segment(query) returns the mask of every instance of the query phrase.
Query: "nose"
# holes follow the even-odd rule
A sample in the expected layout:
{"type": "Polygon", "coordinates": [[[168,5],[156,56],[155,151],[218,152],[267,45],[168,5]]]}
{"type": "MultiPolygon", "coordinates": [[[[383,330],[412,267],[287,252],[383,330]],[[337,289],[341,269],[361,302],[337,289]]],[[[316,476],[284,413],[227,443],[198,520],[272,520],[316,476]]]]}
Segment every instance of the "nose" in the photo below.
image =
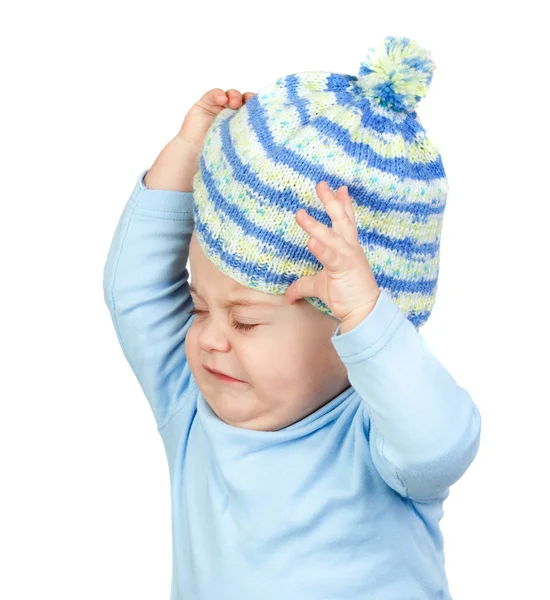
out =
{"type": "Polygon", "coordinates": [[[214,350],[223,351],[227,351],[230,346],[229,338],[222,323],[222,319],[215,319],[210,317],[202,321],[200,325],[200,331],[198,335],[198,342],[202,349],[203,349],[207,352],[214,350]]]}

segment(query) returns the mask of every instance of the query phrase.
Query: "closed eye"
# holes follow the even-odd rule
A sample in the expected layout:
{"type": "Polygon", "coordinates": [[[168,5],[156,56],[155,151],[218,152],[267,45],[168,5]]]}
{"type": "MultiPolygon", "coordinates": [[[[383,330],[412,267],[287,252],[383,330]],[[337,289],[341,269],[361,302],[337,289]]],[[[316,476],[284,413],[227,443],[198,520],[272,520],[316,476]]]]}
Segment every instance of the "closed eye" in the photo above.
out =
{"type": "MultiPolygon", "coordinates": [[[[234,322],[230,325],[234,328],[241,331],[247,331],[259,326],[256,324],[253,325],[234,322]]],[[[208,312],[206,311],[199,310],[195,308],[190,311],[189,312],[190,315],[196,315],[201,313],[208,312]]]]}

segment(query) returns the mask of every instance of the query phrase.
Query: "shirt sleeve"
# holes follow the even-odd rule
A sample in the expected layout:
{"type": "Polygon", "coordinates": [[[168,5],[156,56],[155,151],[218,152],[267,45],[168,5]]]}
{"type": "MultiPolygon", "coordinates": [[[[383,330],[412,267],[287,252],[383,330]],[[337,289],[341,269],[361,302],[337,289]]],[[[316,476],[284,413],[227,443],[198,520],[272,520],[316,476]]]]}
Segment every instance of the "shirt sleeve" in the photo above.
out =
{"type": "Polygon", "coordinates": [[[375,466],[386,483],[402,496],[416,500],[447,496],[450,486],[462,476],[476,456],[480,441],[481,417],[468,392],[457,383],[433,353],[424,339],[386,290],[382,290],[375,307],[358,326],[340,335],[341,323],[332,335],[332,342],[347,369],[349,381],[363,400],[371,455],[375,466]]]}
{"type": "Polygon", "coordinates": [[[109,248],[103,272],[104,299],[110,313],[120,346],[150,405],[158,427],[164,426],[185,399],[190,386],[191,373],[185,356],[185,337],[192,321],[189,311],[194,307],[188,289],[188,275],[187,264],[190,240],[194,225],[192,192],[183,192],[147,189],[144,182],[146,170],[141,173],[121,215],[109,248]]]}

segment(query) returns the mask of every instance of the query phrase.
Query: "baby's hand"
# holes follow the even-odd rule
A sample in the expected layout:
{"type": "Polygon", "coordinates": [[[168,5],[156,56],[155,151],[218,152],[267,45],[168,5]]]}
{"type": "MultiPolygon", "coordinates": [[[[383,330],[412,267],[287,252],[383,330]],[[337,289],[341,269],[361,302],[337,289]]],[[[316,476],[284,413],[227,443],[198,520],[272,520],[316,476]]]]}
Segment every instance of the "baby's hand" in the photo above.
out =
{"type": "Polygon", "coordinates": [[[204,94],[200,100],[193,105],[185,117],[184,121],[176,138],[183,141],[196,151],[199,157],[202,152],[205,135],[216,116],[225,108],[237,109],[254,96],[254,93],[248,92],[241,94],[237,89],[229,89],[225,92],[220,88],[214,88],[204,94]]]}
{"type": "Polygon", "coordinates": [[[219,88],[214,88],[204,94],[202,98],[192,106],[185,118],[178,133],[164,148],[146,175],[144,181],[145,185],[149,188],[187,192],[192,192],[194,177],[198,171],[206,133],[217,115],[225,108],[237,109],[256,94],[249,92],[242,95],[236,89],[230,89],[225,92],[219,88]]]}
{"type": "Polygon", "coordinates": [[[294,304],[299,298],[316,297],[322,300],[342,323],[341,334],[358,325],[373,309],[381,292],[362,247],[359,243],[353,205],[346,186],[341,186],[334,194],[325,180],[316,185],[316,192],[332,222],[332,227],[328,227],[311,216],[302,208],[294,215],[298,223],[310,237],[307,247],[323,266],[323,269],[314,275],[304,276],[293,282],[287,289],[285,294],[289,304],[294,304]]]}

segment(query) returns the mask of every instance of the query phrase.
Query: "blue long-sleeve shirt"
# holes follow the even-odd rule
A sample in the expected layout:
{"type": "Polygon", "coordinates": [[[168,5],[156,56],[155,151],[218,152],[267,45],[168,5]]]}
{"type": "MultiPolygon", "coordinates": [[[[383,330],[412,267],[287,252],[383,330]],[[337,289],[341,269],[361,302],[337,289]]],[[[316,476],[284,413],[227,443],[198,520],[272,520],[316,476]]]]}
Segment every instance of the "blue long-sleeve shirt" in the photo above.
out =
{"type": "Polygon", "coordinates": [[[341,335],[339,325],[331,339],[347,371],[351,386],[324,406],[298,422],[277,431],[258,431],[234,427],[220,420],[202,397],[186,359],[184,342],[195,316],[187,314],[194,307],[188,289],[188,249],[193,227],[193,193],[146,189],[143,179],[148,170],[142,171],[118,222],[104,268],[104,295],[121,348],[149,403],[168,458],[171,490],[173,556],[171,600],[447,600],[451,598],[445,573],[443,541],[439,525],[450,486],[460,478],[472,462],[479,448],[481,417],[468,392],[456,383],[385,289],[371,312],[356,328],[341,335]]]}

